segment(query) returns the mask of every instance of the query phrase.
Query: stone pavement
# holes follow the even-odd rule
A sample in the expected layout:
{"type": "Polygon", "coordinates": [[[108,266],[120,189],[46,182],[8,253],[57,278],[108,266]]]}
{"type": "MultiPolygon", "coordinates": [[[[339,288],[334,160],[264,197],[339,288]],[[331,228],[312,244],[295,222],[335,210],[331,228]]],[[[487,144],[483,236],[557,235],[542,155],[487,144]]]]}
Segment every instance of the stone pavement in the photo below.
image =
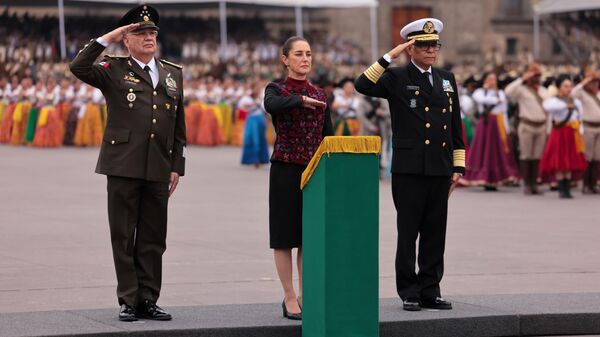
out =
{"type": "MultiPolygon", "coordinates": [[[[399,301],[395,299],[380,300],[380,337],[416,337],[420,336],[435,337],[535,336],[574,333],[581,334],[600,333],[600,294],[554,294],[550,295],[534,295],[458,296],[454,299],[454,309],[450,311],[434,311],[408,312],[400,310],[399,301]]],[[[175,318],[168,322],[159,322],[143,320],[135,322],[118,322],[115,309],[103,309],[0,314],[0,335],[4,337],[73,336],[158,336],[257,337],[301,337],[301,322],[288,320],[281,317],[280,307],[277,303],[269,304],[257,304],[173,307],[169,309],[175,318]]]]}
{"type": "MultiPolygon", "coordinates": [[[[111,308],[116,309],[114,272],[110,248],[106,209],[106,178],[93,173],[98,148],[41,149],[1,145],[0,151],[0,313],[111,308]]],[[[476,188],[458,190],[451,199],[446,254],[446,269],[442,288],[445,296],[498,294],[557,293],[600,293],[600,196],[584,196],[575,191],[575,200],[560,200],[550,191],[541,197],[526,197],[516,188],[504,188],[495,193],[486,193],[476,188]]],[[[164,258],[164,283],[160,304],[167,307],[280,302],[282,297],[268,244],[267,200],[268,190],[268,166],[257,169],[239,166],[240,149],[230,147],[208,148],[192,147],[189,152],[186,173],[171,201],[167,252],[164,258]]],[[[380,184],[380,298],[394,298],[395,213],[391,199],[389,179],[380,184]]]]}

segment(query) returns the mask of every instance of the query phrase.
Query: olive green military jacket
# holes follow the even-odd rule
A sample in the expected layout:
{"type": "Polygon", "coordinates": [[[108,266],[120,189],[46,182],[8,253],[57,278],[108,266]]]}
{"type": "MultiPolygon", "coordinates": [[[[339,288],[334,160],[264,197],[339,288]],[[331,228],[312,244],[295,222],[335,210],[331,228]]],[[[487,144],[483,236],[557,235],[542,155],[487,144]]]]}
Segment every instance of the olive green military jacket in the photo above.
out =
{"type": "Polygon", "coordinates": [[[159,76],[159,83],[153,88],[151,77],[129,56],[106,56],[98,63],[94,63],[105,47],[92,39],[78,54],[70,64],[70,69],[77,78],[101,90],[107,102],[107,120],[95,173],[164,182],[169,182],[171,172],[177,172],[180,176],[184,176],[186,133],[183,100],[182,71],[181,67],[163,60],[156,60],[159,76]]]}

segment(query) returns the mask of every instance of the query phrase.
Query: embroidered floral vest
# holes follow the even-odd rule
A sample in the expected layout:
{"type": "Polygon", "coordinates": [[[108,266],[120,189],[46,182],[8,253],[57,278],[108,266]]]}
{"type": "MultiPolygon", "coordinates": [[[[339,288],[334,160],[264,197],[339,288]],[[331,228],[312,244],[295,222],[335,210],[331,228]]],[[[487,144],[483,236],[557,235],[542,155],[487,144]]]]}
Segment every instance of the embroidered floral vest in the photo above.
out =
{"type": "MultiPolygon", "coordinates": [[[[325,113],[325,108],[310,109],[302,107],[298,107],[279,113],[273,121],[277,135],[271,160],[303,165],[307,165],[323,139],[323,132],[325,113]]],[[[276,82],[281,91],[281,96],[305,96],[325,102],[327,101],[325,92],[321,89],[312,85],[307,81],[303,81],[286,78],[284,81],[276,82]]]]}

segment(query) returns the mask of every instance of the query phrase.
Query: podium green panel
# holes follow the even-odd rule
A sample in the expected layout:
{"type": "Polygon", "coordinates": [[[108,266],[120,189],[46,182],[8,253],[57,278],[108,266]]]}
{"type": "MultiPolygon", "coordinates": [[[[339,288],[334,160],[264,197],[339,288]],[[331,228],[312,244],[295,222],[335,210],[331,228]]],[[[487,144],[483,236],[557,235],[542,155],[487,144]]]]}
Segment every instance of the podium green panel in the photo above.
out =
{"type": "Polygon", "coordinates": [[[379,137],[326,137],[311,164],[303,176],[303,313],[302,337],[379,337],[378,310],[378,234],[379,159],[380,143],[379,137]]]}

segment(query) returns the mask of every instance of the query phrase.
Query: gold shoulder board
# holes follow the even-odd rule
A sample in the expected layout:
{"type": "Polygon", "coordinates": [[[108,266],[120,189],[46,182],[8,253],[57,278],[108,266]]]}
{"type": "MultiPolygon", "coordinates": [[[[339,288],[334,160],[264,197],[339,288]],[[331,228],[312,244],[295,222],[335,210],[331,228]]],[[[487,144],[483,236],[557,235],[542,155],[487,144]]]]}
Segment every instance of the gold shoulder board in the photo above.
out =
{"type": "Polygon", "coordinates": [[[179,69],[181,69],[184,67],[181,65],[177,64],[167,61],[163,59],[160,59],[160,62],[170,65],[179,69]]]}
{"type": "Polygon", "coordinates": [[[117,55],[111,54],[108,54],[104,55],[104,57],[116,59],[121,59],[130,57],[127,55],[117,55]]]}

